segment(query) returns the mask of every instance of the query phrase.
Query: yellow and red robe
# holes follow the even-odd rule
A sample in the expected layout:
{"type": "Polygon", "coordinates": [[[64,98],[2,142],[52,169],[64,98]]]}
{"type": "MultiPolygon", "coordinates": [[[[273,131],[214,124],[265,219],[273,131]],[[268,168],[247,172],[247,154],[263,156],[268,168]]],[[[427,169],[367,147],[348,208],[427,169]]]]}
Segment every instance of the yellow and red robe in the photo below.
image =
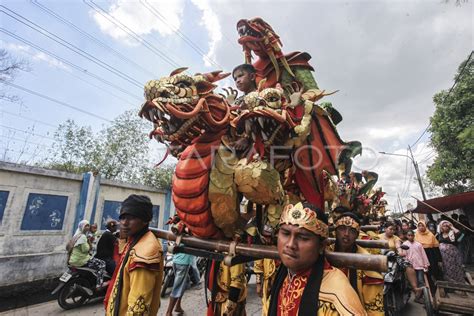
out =
{"type": "MultiPolygon", "coordinates": [[[[338,269],[330,266],[326,261],[318,299],[319,307],[317,315],[303,315],[306,316],[312,316],[361,315],[367,315],[356,292],[351,286],[346,276],[338,269]]],[[[294,275],[293,278],[287,275],[280,289],[278,300],[277,316],[297,316],[299,311],[299,305],[311,271],[311,269],[303,273],[294,275]]]]}
{"type": "MultiPolygon", "coordinates": [[[[245,303],[247,295],[247,281],[245,271],[245,264],[237,264],[230,267],[226,266],[222,261],[218,268],[216,294],[214,303],[215,309],[212,308],[212,303],[208,308],[207,316],[245,316],[245,303]],[[230,315],[224,314],[228,300],[229,292],[231,287],[240,289],[239,296],[237,302],[237,307],[235,308],[234,313],[230,315]]],[[[210,284],[212,284],[214,280],[210,279],[210,284]]]]}
{"type": "MultiPolygon", "coordinates": [[[[384,278],[380,273],[373,271],[361,270],[357,270],[357,291],[360,299],[366,311],[369,316],[384,316],[383,294],[384,278]]],[[[357,245],[357,249],[356,253],[361,254],[370,254],[367,250],[357,245]]],[[[344,268],[340,270],[349,278],[349,270],[344,268]]]]}
{"type": "Polygon", "coordinates": [[[265,258],[265,259],[256,260],[254,263],[254,273],[259,276],[261,281],[262,287],[262,316],[268,315],[268,310],[270,302],[270,290],[272,286],[275,279],[277,270],[280,263],[279,261],[272,259],[265,258]]]}
{"type": "Polygon", "coordinates": [[[162,246],[160,241],[156,238],[152,232],[147,232],[130,251],[130,255],[125,263],[124,260],[132,241],[127,243],[120,257],[120,263],[116,269],[105,300],[106,310],[106,316],[110,316],[114,315],[115,302],[120,297],[119,315],[134,316],[140,316],[157,315],[160,304],[160,294],[163,276],[162,252],[162,246]],[[122,291],[118,294],[119,272],[123,265],[123,272],[122,291]]]}

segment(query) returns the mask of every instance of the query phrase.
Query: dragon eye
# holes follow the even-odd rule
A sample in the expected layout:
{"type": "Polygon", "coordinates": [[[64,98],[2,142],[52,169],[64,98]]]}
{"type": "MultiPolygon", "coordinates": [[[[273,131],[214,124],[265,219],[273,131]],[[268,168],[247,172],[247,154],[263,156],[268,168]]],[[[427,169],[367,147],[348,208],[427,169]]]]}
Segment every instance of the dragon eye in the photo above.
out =
{"type": "Polygon", "coordinates": [[[279,98],[275,96],[270,96],[272,97],[269,97],[268,101],[271,102],[275,102],[279,101],[279,98]]]}
{"type": "Polygon", "coordinates": [[[178,86],[180,88],[186,88],[190,86],[191,85],[190,82],[184,81],[180,81],[175,85],[178,86]]]}

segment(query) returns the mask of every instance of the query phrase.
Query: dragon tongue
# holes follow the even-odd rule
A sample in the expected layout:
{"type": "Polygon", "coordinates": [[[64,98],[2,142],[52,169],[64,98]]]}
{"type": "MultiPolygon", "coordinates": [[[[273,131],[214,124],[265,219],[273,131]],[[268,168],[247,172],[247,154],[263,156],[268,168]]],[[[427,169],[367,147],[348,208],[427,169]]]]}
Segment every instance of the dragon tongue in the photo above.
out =
{"type": "Polygon", "coordinates": [[[263,157],[264,155],[264,149],[265,151],[263,140],[262,142],[262,137],[260,133],[259,132],[256,136],[254,144],[254,149],[255,153],[259,154],[260,157],[263,157]]]}

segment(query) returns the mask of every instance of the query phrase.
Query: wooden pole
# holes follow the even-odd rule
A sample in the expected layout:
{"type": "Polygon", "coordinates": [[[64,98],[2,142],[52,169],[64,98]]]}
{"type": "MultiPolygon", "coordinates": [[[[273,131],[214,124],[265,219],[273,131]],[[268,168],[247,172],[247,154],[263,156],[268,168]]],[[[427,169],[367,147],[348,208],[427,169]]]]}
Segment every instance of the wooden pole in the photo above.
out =
{"type": "MultiPolygon", "coordinates": [[[[417,201],[422,203],[435,211],[443,215],[445,215],[444,212],[441,211],[432,206],[427,203],[416,198],[417,197],[412,196],[412,198],[416,199],[417,201]]],[[[457,223],[462,226],[469,231],[474,233],[474,230],[466,226],[460,222],[451,218],[450,220],[451,220],[457,223]]]]}
{"type": "MultiPolygon", "coordinates": [[[[382,255],[370,255],[334,252],[326,250],[326,257],[330,264],[336,267],[345,267],[364,270],[383,272],[387,271],[387,257],[382,255]]],[[[232,242],[220,240],[209,240],[183,235],[180,240],[186,246],[213,251],[228,253],[232,242]]],[[[235,251],[236,254],[250,257],[259,258],[279,259],[277,248],[273,246],[236,244],[235,251]]],[[[148,228],[159,238],[174,241],[179,237],[171,232],[153,228],[148,228]]]]}
{"type": "MultiPolygon", "coordinates": [[[[389,249],[388,241],[384,240],[369,240],[357,239],[356,241],[357,245],[358,245],[365,248],[372,248],[389,249]]],[[[335,238],[328,238],[328,239],[330,243],[334,243],[335,242],[335,238]]]]}
{"type": "MultiPolygon", "coordinates": [[[[360,230],[365,232],[370,231],[378,231],[379,227],[379,225],[362,225],[360,228],[360,230]]],[[[333,231],[335,229],[334,226],[330,226],[329,229],[331,231],[333,231]]]]}

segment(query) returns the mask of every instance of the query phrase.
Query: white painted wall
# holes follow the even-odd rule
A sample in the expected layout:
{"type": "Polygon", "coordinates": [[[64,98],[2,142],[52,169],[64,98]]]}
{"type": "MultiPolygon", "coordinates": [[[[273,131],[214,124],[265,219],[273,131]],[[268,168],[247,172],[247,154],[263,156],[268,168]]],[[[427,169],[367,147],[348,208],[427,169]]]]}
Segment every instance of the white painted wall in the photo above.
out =
{"type": "MultiPolygon", "coordinates": [[[[51,170],[8,163],[0,162],[0,190],[10,191],[0,228],[0,287],[8,285],[17,284],[59,276],[66,268],[66,255],[65,246],[75,230],[74,223],[82,185],[83,175],[72,174],[51,170]],[[38,193],[68,196],[68,200],[62,230],[54,231],[28,231],[20,229],[29,193],[38,193]]],[[[105,200],[122,201],[130,194],[144,194],[150,197],[154,205],[160,205],[159,228],[163,227],[166,193],[167,192],[148,187],[115,182],[107,180],[101,180],[95,216],[95,222],[100,223],[102,216],[103,204],[105,200]]],[[[84,219],[90,220],[95,197],[95,187],[99,184],[93,176],[89,185],[84,219]]]]}

